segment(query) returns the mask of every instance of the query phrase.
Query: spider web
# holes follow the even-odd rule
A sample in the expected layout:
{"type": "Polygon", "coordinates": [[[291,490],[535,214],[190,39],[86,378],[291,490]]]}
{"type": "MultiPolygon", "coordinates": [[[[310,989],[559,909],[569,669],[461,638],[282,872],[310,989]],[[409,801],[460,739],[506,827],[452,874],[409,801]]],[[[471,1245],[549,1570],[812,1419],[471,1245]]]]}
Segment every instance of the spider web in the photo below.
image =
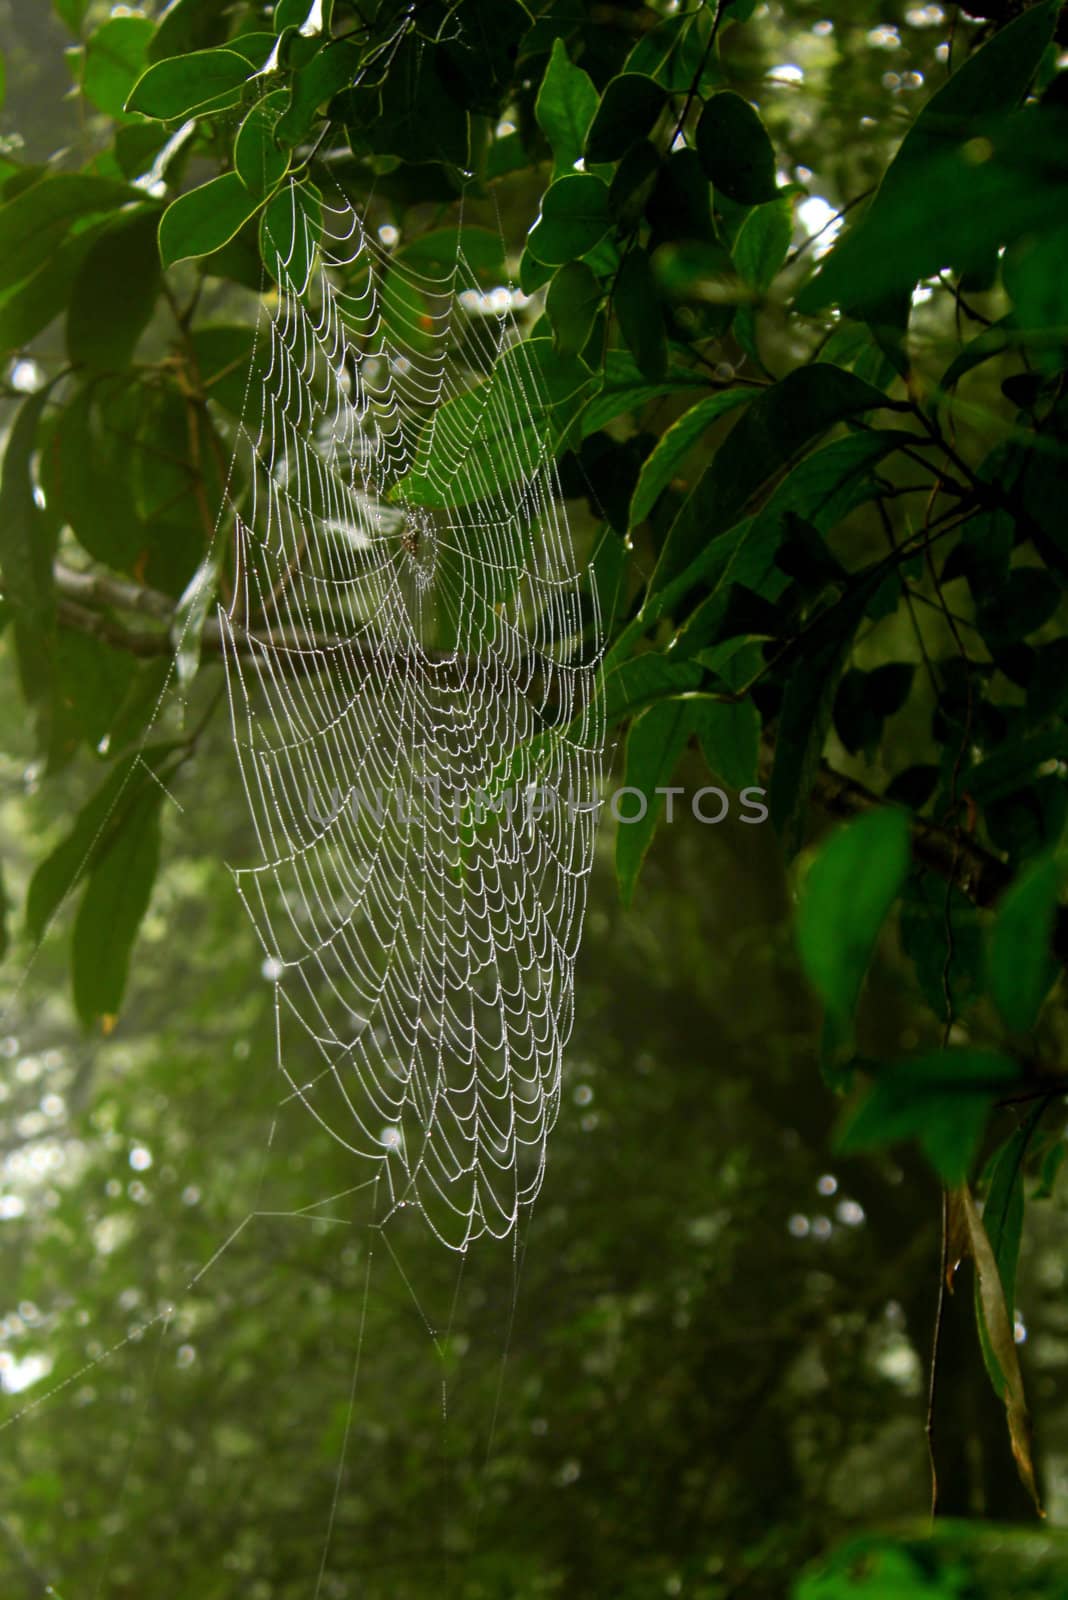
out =
{"type": "Polygon", "coordinates": [[[572,1024],[574,966],[585,906],[603,754],[599,617],[574,548],[557,482],[539,341],[521,341],[506,289],[485,295],[467,252],[480,230],[438,230],[414,261],[388,251],[340,194],[323,205],[293,185],[273,208],[278,301],[259,335],[237,449],[251,487],[235,513],[237,572],[233,601],[220,612],[235,749],[262,859],[235,874],[276,984],[279,1066],[306,1107],[351,1152],[377,1164],[390,1207],[417,1206],[441,1241],[460,1251],[481,1234],[507,1236],[543,1181],[547,1138],[559,1108],[562,1052],[572,1024]],[[308,1082],[290,1077],[285,1040],[294,1026],[310,1035],[323,1066],[308,1082]]]}

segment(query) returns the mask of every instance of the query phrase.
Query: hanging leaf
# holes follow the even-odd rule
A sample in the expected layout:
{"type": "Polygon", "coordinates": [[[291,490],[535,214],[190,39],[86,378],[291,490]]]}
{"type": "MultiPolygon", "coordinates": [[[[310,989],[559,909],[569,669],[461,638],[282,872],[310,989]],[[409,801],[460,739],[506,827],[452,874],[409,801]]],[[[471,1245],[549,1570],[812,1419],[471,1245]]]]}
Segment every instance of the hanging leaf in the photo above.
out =
{"type": "Polygon", "coordinates": [[[559,268],[551,283],[546,298],[546,311],[553,328],[554,348],[562,355],[579,355],[587,342],[603,297],[600,281],[588,265],[581,261],[572,261],[559,268]]]}
{"type": "Polygon", "coordinates": [[[283,179],[290,165],[291,152],[282,150],[276,140],[277,120],[288,101],[285,91],[275,91],[256,103],[247,114],[236,136],[234,147],[234,168],[251,195],[265,198],[283,179]]]}
{"type": "Polygon", "coordinates": [[[1005,1406],[1011,1447],[1020,1478],[1040,1515],[1044,1515],[1039,1496],[1033,1463],[1031,1425],[1014,1333],[1013,1316],[1007,1303],[993,1248],[969,1188],[962,1183],[950,1196],[950,1236],[959,1251],[969,1254],[974,1261],[976,1276],[976,1293],[985,1332],[984,1351],[995,1391],[1005,1406]]]}
{"type": "Polygon", "coordinates": [[[1060,970],[1050,947],[1054,921],[1065,878],[1064,865],[1049,854],[1030,864],[1001,899],[990,937],[988,971],[990,993],[1006,1025],[1012,1032],[1025,1032],[1034,1027],[1044,1001],[1060,970]]]}
{"type": "Polygon", "coordinates": [[[777,193],[775,156],[770,140],[757,112],[751,104],[733,91],[722,91],[713,95],[704,108],[696,130],[697,151],[704,169],[716,190],[742,205],[758,205],[775,199],[777,193]]]}
{"type": "Polygon", "coordinates": [[[160,283],[160,262],[157,242],[158,214],[154,207],[126,217],[100,234],[87,251],[72,286],[67,313],[67,351],[72,364],[102,371],[115,371],[127,366],[155,307],[160,283]]]}
{"type": "Polygon", "coordinates": [[[126,110],[162,120],[175,121],[230,107],[239,103],[244,85],[252,74],[249,61],[235,49],[215,48],[177,55],[155,63],[146,70],[131,90],[125,106],[126,110]]]}
{"type": "Polygon", "coordinates": [[[744,283],[762,294],[767,290],[786,260],[792,236],[793,222],[792,204],[788,198],[780,198],[755,207],[746,217],[734,242],[732,257],[739,275],[744,283]]]}
{"type": "Polygon", "coordinates": [[[879,809],[838,828],[821,848],[804,881],[797,916],[797,940],[803,968],[823,1002],[828,1024],[837,1042],[848,1036],[859,995],[880,931],[902,887],[909,865],[909,823],[905,813],[894,808],[879,809]]]}
{"type": "Polygon", "coordinates": [[[616,276],[612,303],[624,338],[642,375],[651,382],[660,382],[667,373],[668,351],[663,314],[648,255],[642,247],[634,246],[626,255],[616,276]]]}
{"type": "Polygon", "coordinates": [[[528,247],[537,259],[548,265],[560,265],[586,254],[596,246],[609,230],[612,220],[608,187],[600,178],[592,174],[573,173],[555,180],[543,196],[540,215],[528,238],[528,247]]]}
{"type": "Polygon", "coordinates": [[[677,473],[691,450],[706,430],[721,417],[752,399],[754,391],[744,388],[724,390],[698,401],[662,434],[653,450],[644,462],[630,506],[629,525],[635,527],[648,517],[660,495],[677,473]]]}
{"type": "Polygon", "coordinates": [[[614,162],[624,155],[631,145],[651,131],[667,101],[667,94],[663,87],[652,78],[640,73],[626,72],[611,80],[606,87],[586,137],[584,155],[588,163],[614,162]]]}
{"type": "Polygon", "coordinates": [[[78,814],[69,833],[37,867],[27,893],[25,916],[27,932],[34,945],[40,942],[56,912],[122,830],[128,813],[143,803],[150,792],[160,795],[156,774],[166,775],[168,761],[180,747],[175,741],[154,743],[120,760],[78,814]]]}
{"type": "Polygon", "coordinates": [[[148,46],[156,27],[149,18],[138,16],[114,16],[92,31],[85,47],[81,81],[82,91],[97,109],[114,118],[121,118],[129,92],[145,69],[148,46]]]}
{"type": "Polygon", "coordinates": [[[184,260],[209,255],[230,241],[263,204],[263,200],[249,191],[236,172],[228,172],[179,197],[165,211],[159,224],[159,253],[165,268],[184,260]]]}
{"type": "Polygon", "coordinates": [[[32,469],[33,456],[38,446],[41,418],[50,393],[49,386],[23,400],[9,433],[0,470],[0,566],[3,572],[5,599],[14,617],[15,644],[21,690],[31,703],[48,695],[51,683],[55,625],[55,602],[52,569],[53,538],[50,525],[35,496],[32,469]]]}
{"type": "Polygon", "coordinates": [[[159,863],[162,792],[155,784],[126,814],[122,825],[104,852],[95,858],[74,924],[72,947],[72,975],[75,1006],[82,1021],[88,1027],[101,1020],[109,1032],[122,1007],[132,947],[151,898],[159,863]]]}
{"type": "Polygon", "coordinates": [[[691,700],[695,729],[706,761],[712,773],[731,789],[740,790],[757,783],[761,725],[758,712],[751,700],[723,701],[708,695],[695,695],[691,700]]]}
{"type": "Polygon", "coordinates": [[[92,216],[110,212],[134,200],[143,204],[144,194],[112,179],[79,173],[54,173],[31,183],[0,205],[0,291],[28,278],[47,262],[72,228],[92,216]]]}
{"type": "Polygon", "coordinates": [[[759,393],[732,429],[672,524],[648,589],[652,596],[683,569],[705,545],[740,519],[751,500],[778,471],[835,422],[889,404],[883,394],[846,371],[823,363],[811,363],[759,393]]]}
{"type": "Polygon", "coordinates": [[[627,737],[624,787],[635,791],[628,799],[626,806],[620,801],[620,817],[616,839],[615,865],[621,900],[625,906],[631,901],[642,864],[656,831],[667,798],[655,790],[667,786],[680,756],[694,730],[693,710],[690,701],[681,698],[660,701],[641,713],[634,722],[627,737]]]}
{"type": "Polygon", "coordinates": [[[1019,1081],[1019,1071],[1012,1059],[991,1051],[964,1048],[944,1050],[879,1067],[870,1090],[844,1120],[835,1144],[843,1153],[876,1148],[915,1138],[943,1182],[953,1186],[964,1183],[975,1159],[992,1105],[1019,1081]]]}
{"type": "Polygon", "coordinates": [[[535,105],[536,120],[549,141],[554,156],[554,178],[572,172],[583,154],[587,132],[598,107],[598,93],[589,75],[570,61],[564,40],[556,37],[535,105]]]}

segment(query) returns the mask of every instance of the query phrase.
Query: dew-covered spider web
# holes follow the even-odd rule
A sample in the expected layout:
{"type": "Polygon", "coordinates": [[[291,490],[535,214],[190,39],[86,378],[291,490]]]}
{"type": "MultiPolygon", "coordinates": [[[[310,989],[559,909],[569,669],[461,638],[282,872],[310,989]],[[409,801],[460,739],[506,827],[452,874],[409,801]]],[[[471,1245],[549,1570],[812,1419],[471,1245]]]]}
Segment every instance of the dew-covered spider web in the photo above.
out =
{"type": "Polygon", "coordinates": [[[487,294],[483,251],[493,232],[453,224],[390,250],[339,194],[323,201],[295,185],[273,207],[268,236],[277,254],[278,299],[260,329],[237,451],[250,487],[235,515],[237,555],[233,600],[220,612],[235,749],[261,857],[236,877],[264,950],[264,971],[276,981],[279,1064],[307,1109],[345,1147],[376,1165],[391,1209],[414,1205],[445,1244],[460,1250],[484,1233],[505,1237],[539,1189],[560,1094],[561,1056],[571,1027],[574,968],[590,870],[603,749],[597,611],[571,539],[553,460],[561,396],[549,392],[544,341],[521,341],[508,291],[487,294]],[[295,1028],[310,1035],[321,1070],[291,1076],[287,1044],[295,1028]]]}

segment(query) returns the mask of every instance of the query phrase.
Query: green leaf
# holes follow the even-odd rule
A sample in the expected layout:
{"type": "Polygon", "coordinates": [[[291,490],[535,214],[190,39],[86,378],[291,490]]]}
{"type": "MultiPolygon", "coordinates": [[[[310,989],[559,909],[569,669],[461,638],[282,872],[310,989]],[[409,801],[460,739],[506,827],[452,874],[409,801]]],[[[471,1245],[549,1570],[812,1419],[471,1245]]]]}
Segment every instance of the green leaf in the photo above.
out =
{"type": "Polygon", "coordinates": [[[158,61],[147,69],[130,92],[125,109],[162,120],[178,120],[210,110],[225,109],[239,102],[244,85],[252,74],[247,59],[234,49],[216,48],[195,51],[158,61]]]}
{"type": "Polygon", "coordinates": [[[53,8],[60,19],[72,34],[77,35],[81,34],[85,16],[89,7],[89,0],[53,0],[53,8]]]}
{"type": "Polygon", "coordinates": [[[574,356],[557,355],[550,339],[532,339],[505,349],[489,377],[468,391],[446,402],[423,432],[415,452],[415,469],[398,483],[390,495],[396,502],[443,508],[498,499],[505,492],[527,481],[545,460],[557,454],[594,382],[590,369],[574,356]]]}
{"type": "Polygon", "coordinates": [[[227,31],[228,18],[218,5],[218,0],[172,0],[166,7],[149,47],[148,59],[153,62],[179,55],[187,54],[222,43],[227,31]]]}
{"type": "Polygon", "coordinates": [[[711,12],[705,7],[663,19],[645,33],[628,56],[625,65],[626,73],[647,73],[670,92],[687,93],[696,78],[699,89],[722,80],[722,72],[714,56],[707,49],[711,24],[711,12]]]}
{"type": "Polygon", "coordinates": [[[166,771],[166,763],[179,747],[175,742],[151,744],[119,761],[77,816],[68,835],[36,868],[27,895],[25,914],[27,932],[34,944],[39,943],[59,908],[121,831],[128,814],[149,796],[162,794],[155,775],[166,771]]]}
{"type": "Polygon", "coordinates": [[[72,947],[72,974],[75,1005],[82,1022],[90,1027],[100,1018],[109,1032],[122,1007],[132,947],[151,898],[159,863],[162,792],[155,786],[125,814],[123,824],[111,839],[105,851],[95,857],[74,924],[72,947]]]}
{"type": "Polygon", "coordinates": [[[0,291],[29,277],[50,258],[72,228],[84,223],[89,217],[112,211],[132,200],[143,203],[143,193],[107,178],[78,173],[54,173],[31,183],[0,206],[0,291]]]}
{"type": "Polygon", "coordinates": [[[695,727],[704,757],[712,773],[731,789],[740,790],[757,782],[760,733],[760,717],[751,700],[721,701],[705,694],[691,698],[695,727]]]}
{"type": "Polygon", "coordinates": [[[297,183],[289,181],[268,202],[260,222],[260,254],[267,271],[275,281],[298,295],[303,293],[310,279],[322,231],[322,201],[318,188],[307,182],[297,183]]]}
{"type": "Polygon", "coordinates": [[[730,199],[744,205],[756,205],[773,200],[777,195],[775,155],[770,140],[757,112],[751,104],[733,91],[723,91],[713,95],[704,108],[696,130],[697,151],[705,171],[716,189],[730,199]]]}
{"type": "Polygon", "coordinates": [[[667,101],[667,94],[663,87],[652,78],[641,73],[625,72],[610,81],[606,87],[586,137],[584,155],[588,163],[614,162],[624,155],[633,143],[651,131],[667,101]]]}
{"type": "Polygon", "coordinates": [[[655,384],[667,376],[668,350],[664,320],[648,254],[641,246],[634,246],[626,255],[616,276],[612,303],[623,336],[643,377],[655,384]]]}
{"type": "Polygon", "coordinates": [[[995,1259],[1007,1309],[1011,1315],[1015,1305],[1015,1287],[1025,1208],[1023,1181],[1026,1156],[1038,1123],[1047,1108],[1041,1102],[1032,1108],[996,1153],[989,1166],[989,1176],[983,1213],[983,1221],[995,1259]]]}
{"type": "Polygon", "coordinates": [[[773,825],[779,833],[788,859],[801,847],[810,796],[831,723],[837,686],[853,645],[853,637],[882,578],[882,568],[875,566],[853,580],[854,586],[809,625],[791,664],[778,721],[773,769],[769,791],[769,809],[773,825]]]}
{"type": "Polygon", "coordinates": [[[702,669],[693,662],[676,662],[658,652],[647,651],[624,661],[607,672],[604,684],[604,713],[607,726],[611,727],[657,701],[686,694],[697,689],[704,676],[702,669]]]}
{"type": "Polygon", "coordinates": [[[607,185],[596,175],[574,173],[555,180],[543,196],[540,217],[528,237],[528,246],[537,259],[548,265],[560,265],[584,255],[598,244],[613,224],[607,185]]]}
{"type": "Polygon", "coordinates": [[[629,525],[633,528],[648,517],[660,495],[674,477],[691,450],[702,435],[715,421],[753,398],[754,391],[745,387],[733,390],[725,390],[706,396],[686,411],[662,434],[653,450],[643,464],[630,506],[629,525]]]}
{"type": "MultiPolygon", "coordinates": [[[[639,813],[620,802],[620,817],[616,840],[615,864],[621,899],[625,905],[630,904],[642,863],[654,836],[664,805],[665,796],[656,794],[656,788],[666,786],[682,752],[694,730],[693,710],[686,699],[669,699],[653,704],[636,718],[627,736],[624,787],[637,790],[643,804],[639,813]]],[[[638,796],[629,796],[628,802],[638,808],[638,796]]]]}
{"type": "Polygon", "coordinates": [[[444,162],[465,170],[470,160],[470,128],[467,110],[450,92],[450,63],[441,50],[430,47],[411,33],[393,53],[383,82],[381,119],[373,126],[380,150],[410,163],[444,162]]]}
{"type": "Polygon", "coordinates": [[[44,264],[30,277],[0,298],[0,351],[14,351],[24,347],[68,307],[73,284],[84,260],[95,240],[108,224],[106,218],[89,223],[79,232],[62,240],[44,264]]]}
{"type": "Polygon", "coordinates": [[[681,368],[670,372],[662,382],[654,384],[643,378],[629,352],[620,350],[609,350],[604,364],[601,388],[588,405],[582,420],[583,435],[587,436],[604,428],[607,423],[622,415],[638,411],[653,400],[674,396],[692,396],[694,392],[707,393],[708,385],[704,377],[692,369],[681,368]]]}
{"type": "Polygon", "coordinates": [[[52,574],[52,543],[48,522],[35,497],[32,470],[33,456],[39,445],[40,422],[51,389],[45,388],[23,400],[9,433],[0,474],[0,567],[3,573],[5,601],[13,613],[17,662],[22,692],[30,703],[45,696],[51,688],[55,625],[55,601],[52,574]]]}
{"type": "Polygon", "coordinates": [[[147,17],[119,16],[109,19],[91,33],[85,47],[81,83],[82,91],[97,109],[114,118],[122,117],[128,95],[145,68],[149,43],[155,31],[155,24],[147,17]]]}
{"type": "Polygon", "coordinates": [[[1056,199],[1048,193],[1041,175],[1044,123],[1033,127],[1031,149],[1018,150],[1015,163],[1010,140],[1003,152],[996,145],[965,147],[970,135],[986,136],[988,119],[1009,110],[1022,99],[1050,40],[1059,7],[1054,0],[1025,10],[968,57],[927,103],[901,145],[863,219],[836,244],[796,301],[799,310],[811,312],[833,303],[871,308],[944,265],[982,256],[989,248],[1057,215],[1056,199]]]}
{"type": "Polygon", "coordinates": [[[609,186],[609,201],[611,209],[622,230],[631,230],[637,225],[656,186],[661,168],[661,154],[648,139],[641,139],[632,144],[618,166],[609,186]]]}
{"type": "Polygon", "coordinates": [[[951,887],[928,871],[914,874],[905,890],[900,920],[901,944],[916,971],[917,980],[926,1003],[943,1023],[954,1020],[977,999],[983,988],[983,946],[978,911],[959,889],[951,887]]]}
{"type": "Polygon", "coordinates": [[[909,863],[909,821],[904,812],[891,808],[881,808],[836,829],[818,853],[804,880],[797,915],[797,941],[803,968],[822,1001],[830,1028],[839,1041],[848,1036],[861,988],[882,926],[904,883],[909,863]]]}
{"type": "Polygon", "coordinates": [[[1025,1032],[1034,1027],[1044,1001],[1060,970],[1050,949],[1054,923],[1065,878],[1064,864],[1049,854],[1031,863],[1019,876],[1000,901],[990,937],[988,971],[990,993],[1006,1025],[1012,1032],[1025,1032]]]}
{"type": "Polygon", "coordinates": [[[546,298],[546,312],[553,327],[554,347],[562,355],[579,355],[587,341],[603,297],[600,281],[588,265],[581,261],[572,261],[559,268],[550,285],[546,298]]]}
{"type": "Polygon", "coordinates": [[[732,255],[738,273],[743,282],[760,293],[765,292],[785,262],[791,242],[793,222],[792,205],[789,198],[780,198],[755,207],[746,217],[735,240],[732,255]]]}
{"type": "Polygon", "coordinates": [[[843,1153],[875,1148],[914,1137],[943,1181],[951,1186],[966,1182],[993,1103],[1019,1080],[1018,1068],[1010,1058],[991,1051],[963,1048],[940,1051],[882,1067],[865,1099],[846,1117],[835,1143],[843,1153]]]}
{"type": "Polygon", "coordinates": [[[278,122],[275,135],[284,144],[295,145],[306,136],[312,125],[318,108],[340,91],[353,83],[362,59],[362,49],[356,42],[343,39],[335,41],[315,55],[311,61],[293,76],[290,105],[278,122]]]}
{"type": "Polygon", "coordinates": [[[587,73],[569,61],[565,42],[557,37],[535,104],[536,121],[548,139],[554,158],[554,178],[570,173],[583,155],[587,133],[599,103],[598,93],[587,73]]]}
{"type": "Polygon", "coordinates": [[[753,499],[769,480],[834,423],[888,404],[884,395],[851,374],[827,364],[815,363],[794,371],[778,383],[759,393],[733,428],[679,512],[669,532],[649,586],[652,595],[684,569],[706,543],[738,522],[753,499]]]}
{"type": "Polygon", "coordinates": [[[246,188],[254,196],[265,197],[281,182],[289,168],[292,153],[280,149],[276,141],[276,123],[287,102],[286,92],[280,90],[266,96],[251,108],[241,125],[234,142],[234,167],[246,188]]]}
{"type": "Polygon", "coordinates": [[[250,193],[236,172],[228,172],[178,197],[165,211],[159,224],[159,253],[164,266],[169,267],[183,260],[209,255],[230,241],[263,204],[262,199],[250,193]]]}
{"type": "Polygon", "coordinates": [[[157,239],[158,215],[154,208],[122,219],[102,232],[90,246],[74,281],[67,313],[67,352],[72,363],[100,370],[119,370],[128,364],[139,339],[154,310],[160,282],[160,267],[157,239]]]}
{"type": "Polygon", "coordinates": [[[442,278],[450,277],[458,256],[477,281],[488,286],[497,286],[507,279],[504,245],[500,232],[494,229],[471,226],[435,228],[403,242],[393,251],[393,260],[406,264],[421,274],[442,278]]]}

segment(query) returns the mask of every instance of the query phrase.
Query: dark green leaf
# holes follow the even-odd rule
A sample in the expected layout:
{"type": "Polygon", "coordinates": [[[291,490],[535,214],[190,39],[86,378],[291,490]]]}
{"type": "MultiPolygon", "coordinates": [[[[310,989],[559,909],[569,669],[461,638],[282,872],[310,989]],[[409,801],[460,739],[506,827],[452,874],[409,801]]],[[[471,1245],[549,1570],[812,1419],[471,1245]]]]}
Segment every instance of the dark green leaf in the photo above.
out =
{"type": "Polygon", "coordinates": [[[697,150],[704,169],[717,191],[742,205],[756,205],[773,200],[777,194],[775,157],[770,141],[757,112],[749,102],[732,91],[724,91],[711,96],[698,123],[696,136],[697,150]]]}
{"type": "Polygon", "coordinates": [[[556,179],[543,196],[540,217],[528,240],[528,246],[538,259],[549,265],[560,265],[584,255],[595,247],[613,225],[607,185],[596,175],[574,173],[556,179]]]}
{"type": "Polygon", "coordinates": [[[741,280],[759,293],[766,291],[784,263],[790,246],[793,225],[792,206],[789,198],[782,198],[757,206],[748,214],[735,240],[732,256],[741,280]]]}
{"type": "Polygon", "coordinates": [[[316,54],[314,58],[294,76],[289,107],[278,121],[275,131],[277,139],[287,145],[297,144],[308,133],[318,108],[338,92],[352,83],[360,65],[362,53],[358,43],[342,39],[336,41],[316,54]]]}
{"type": "Polygon", "coordinates": [[[983,988],[983,945],[979,914],[973,904],[958,890],[926,871],[912,875],[903,896],[900,926],[902,947],[913,964],[922,994],[936,1016],[944,1023],[953,1021],[977,999],[983,988]]]}
{"type": "Polygon", "coordinates": [[[953,1186],[965,1182],[972,1164],[993,1102],[1018,1080],[1018,1070],[1012,1059],[994,1052],[967,1048],[944,1050],[881,1068],[867,1096],[845,1120],[836,1143],[843,1152],[875,1148],[907,1138],[915,1138],[944,1182],[953,1186]]]}
{"type": "Polygon", "coordinates": [[[220,47],[178,55],[157,62],[148,68],[130,92],[125,109],[163,120],[178,120],[209,110],[224,109],[239,102],[244,85],[251,75],[249,61],[235,50],[220,47]]]}
{"type": "Polygon", "coordinates": [[[112,117],[120,117],[131,89],[144,70],[147,58],[147,49],[156,27],[149,18],[137,16],[118,16],[110,19],[90,34],[85,49],[82,73],[82,89],[87,98],[101,111],[112,117]]]}
{"type": "Polygon", "coordinates": [[[820,850],[804,881],[797,916],[798,947],[805,972],[824,1004],[827,1019],[839,1040],[847,1035],[878,936],[905,879],[909,862],[909,824],[906,814],[890,807],[876,810],[836,829],[820,850]]]}
{"type": "Polygon", "coordinates": [[[468,111],[449,93],[448,62],[437,49],[430,48],[413,35],[409,35],[392,55],[382,88],[382,115],[374,130],[378,148],[411,163],[446,162],[463,169],[468,165],[470,154],[468,111]]]}
{"type": "Polygon", "coordinates": [[[1026,1032],[1034,1026],[1046,996],[1059,970],[1051,952],[1051,938],[1056,911],[1066,875],[1058,859],[1047,855],[1034,862],[1017,878],[1000,902],[990,938],[989,963],[990,992],[1007,1027],[1014,1032],[1026,1032]]]}
{"type": "Polygon", "coordinates": [[[835,245],[816,276],[797,297],[798,309],[811,312],[832,303],[871,308],[948,263],[970,264],[1000,242],[1026,231],[1029,219],[1039,228],[1058,212],[1041,173],[1042,128],[1029,121],[1017,124],[1015,138],[987,140],[988,119],[1017,105],[1028,87],[1051,36],[1058,8],[1054,0],[1026,9],[965,61],[926,105],[903,142],[863,220],[835,245]],[[967,145],[972,134],[987,142],[967,145]]]}
{"type": "Polygon", "coordinates": [[[112,211],[132,200],[144,203],[143,194],[111,179],[78,173],[55,173],[36,180],[0,205],[0,291],[20,282],[46,263],[71,229],[92,216],[112,211]]]}
{"type": "Polygon", "coordinates": [[[120,1011],[125,990],[132,947],[149,904],[159,864],[161,791],[156,786],[127,811],[122,825],[103,852],[94,859],[74,924],[72,947],[72,977],[76,1010],[87,1027],[101,1019],[109,1030],[120,1011]]]}
{"type": "Polygon", "coordinates": [[[160,743],[143,748],[118,762],[76,818],[69,834],[37,867],[28,890],[25,915],[27,931],[34,944],[39,943],[60,906],[122,830],[129,812],[145,802],[147,796],[161,794],[155,775],[165,769],[165,764],[178,747],[173,743],[160,743]]]}
{"type": "Polygon", "coordinates": [[[165,211],[159,225],[159,251],[164,266],[169,267],[180,261],[208,255],[224,246],[260,208],[263,200],[250,192],[236,172],[228,172],[179,197],[165,211]]]}
{"type": "Polygon", "coordinates": [[[634,356],[638,369],[647,380],[657,383],[666,376],[668,361],[668,350],[663,317],[648,255],[641,246],[635,246],[626,255],[616,276],[612,302],[624,340],[634,356]]]}
{"type": "Polygon", "coordinates": [[[218,4],[218,0],[174,0],[165,9],[149,47],[148,58],[152,62],[222,44],[227,31],[227,17],[218,4]]]}
{"type": "Polygon", "coordinates": [[[736,424],[684,504],[670,530],[649,587],[652,595],[686,567],[705,543],[737,522],[761,487],[833,423],[887,404],[884,395],[852,375],[827,364],[816,363],[793,372],[780,382],[759,393],[736,424]]]}
{"type": "Polygon", "coordinates": [[[554,158],[554,176],[558,177],[572,172],[577,161],[582,157],[588,130],[598,106],[597,91],[588,75],[569,60],[564,40],[556,38],[535,105],[536,120],[548,139],[554,158]]]}
{"type": "Polygon", "coordinates": [[[275,91],[256,103],[245,117],[236,137],[234,147],[234,167],[242,181],[252,195],[266,197],[286,175],[291,159],[291,153],[280,149],[275,137],[276,123],[288,100],[284,91],[275,91]]]}
{"type": "Polygon", "coordinates": [[[630,526],[635,526],[648,517],[660,495],[675,476],[693,447],[708,428],[721,417],[752,399],[754,391],[742,388],[710,394],[685,411],[661,436],[643,466],[631,503],[629,518],[630,526]]]}
{"type": "Polygon", "coordinates": [[[616,839],[616,875],[623,904],[630,904],[642,863],[654,836],[666,798],[655,790],[668,785],[676,764],[695,727],[691,703],[684,699],[668,699],[652,705],[636,718],[627,736],[624,787],[638,791],[619,803],[619,824],[616,839]]]}
{"type": "Polygon", "coordinates": [[[260,252],[264,265],[273,279],[298,294],[303,293],[309,281],[322,232],[322,204],[320,192],[309,183],[288,182],[275,194],[264,209],[260,224],[260,252]]]}
{"type": "Polygon", "coordinates": [[[71,363],[101,370],[117,370],[127,365],[155,306],[160,280],[160,264],[157,243],[157,212],[151,208],[107,228],[90,247],[74,282],[67,314],[67,348],[71,363]]]}
{"type": "Polygon", "coordinates": [[[613,79],[606,87],[586,137],[584,155],[588,163],[612,162],[621,158],[634,142],[651,131],[666,103],[666,90],[652,78],[640,73],[628,72],[613,79]]]}
{"type": "Polygon", "coordinates": [[[584,261],[572,261],[559,268],[550,285],[546,299],[546,311],[553,328],[554,348],[563,355],[579,355],[585,346],[603,297],[603,292],[598,278],[584,261]]]}
{"type": "Polygon", "coordinates": [[[740,790],[757,782],[760,733],[760,718],[751,700],[721,701],[707,695],[696,695],[690,701],[694,715],[695,727],[704,757],[712,773],[730,788],[740,790]]]}
{"type": "Polygon", "coordinates": [[[638,222],[655,187],[661,166],[661,154],[649,140],[641,139],[632,144],[620,163],[612,179],[609,190],[610,206],[622,229],[633,228],[638,222]]]}
{"type": "Polygon", "coordinates": [[[14,616],[16,653],[23,695],[31,702],[47,695],[51,686],[55,624],[55,602],[52,575],[52,542],[48,520],[35,498],[32,470],[33,456],[39,445],[39,427],[50,390],[44,388],[23,401],[9,433],[0,474],[0,567],[3,573],[5,599],[14,616]]]}
{"type": "Polygon", "coordinates": [[[503,351],[488,379],[445,403],[413,455],[421,467],[400,481],[390,496],[397,501],[433,507],[457,506],[492,499],[528,480],[543,462],[556,454],[592,387],[592,373],[577,357],[557,355],[549,339],[528,340],[503,351]]]}

